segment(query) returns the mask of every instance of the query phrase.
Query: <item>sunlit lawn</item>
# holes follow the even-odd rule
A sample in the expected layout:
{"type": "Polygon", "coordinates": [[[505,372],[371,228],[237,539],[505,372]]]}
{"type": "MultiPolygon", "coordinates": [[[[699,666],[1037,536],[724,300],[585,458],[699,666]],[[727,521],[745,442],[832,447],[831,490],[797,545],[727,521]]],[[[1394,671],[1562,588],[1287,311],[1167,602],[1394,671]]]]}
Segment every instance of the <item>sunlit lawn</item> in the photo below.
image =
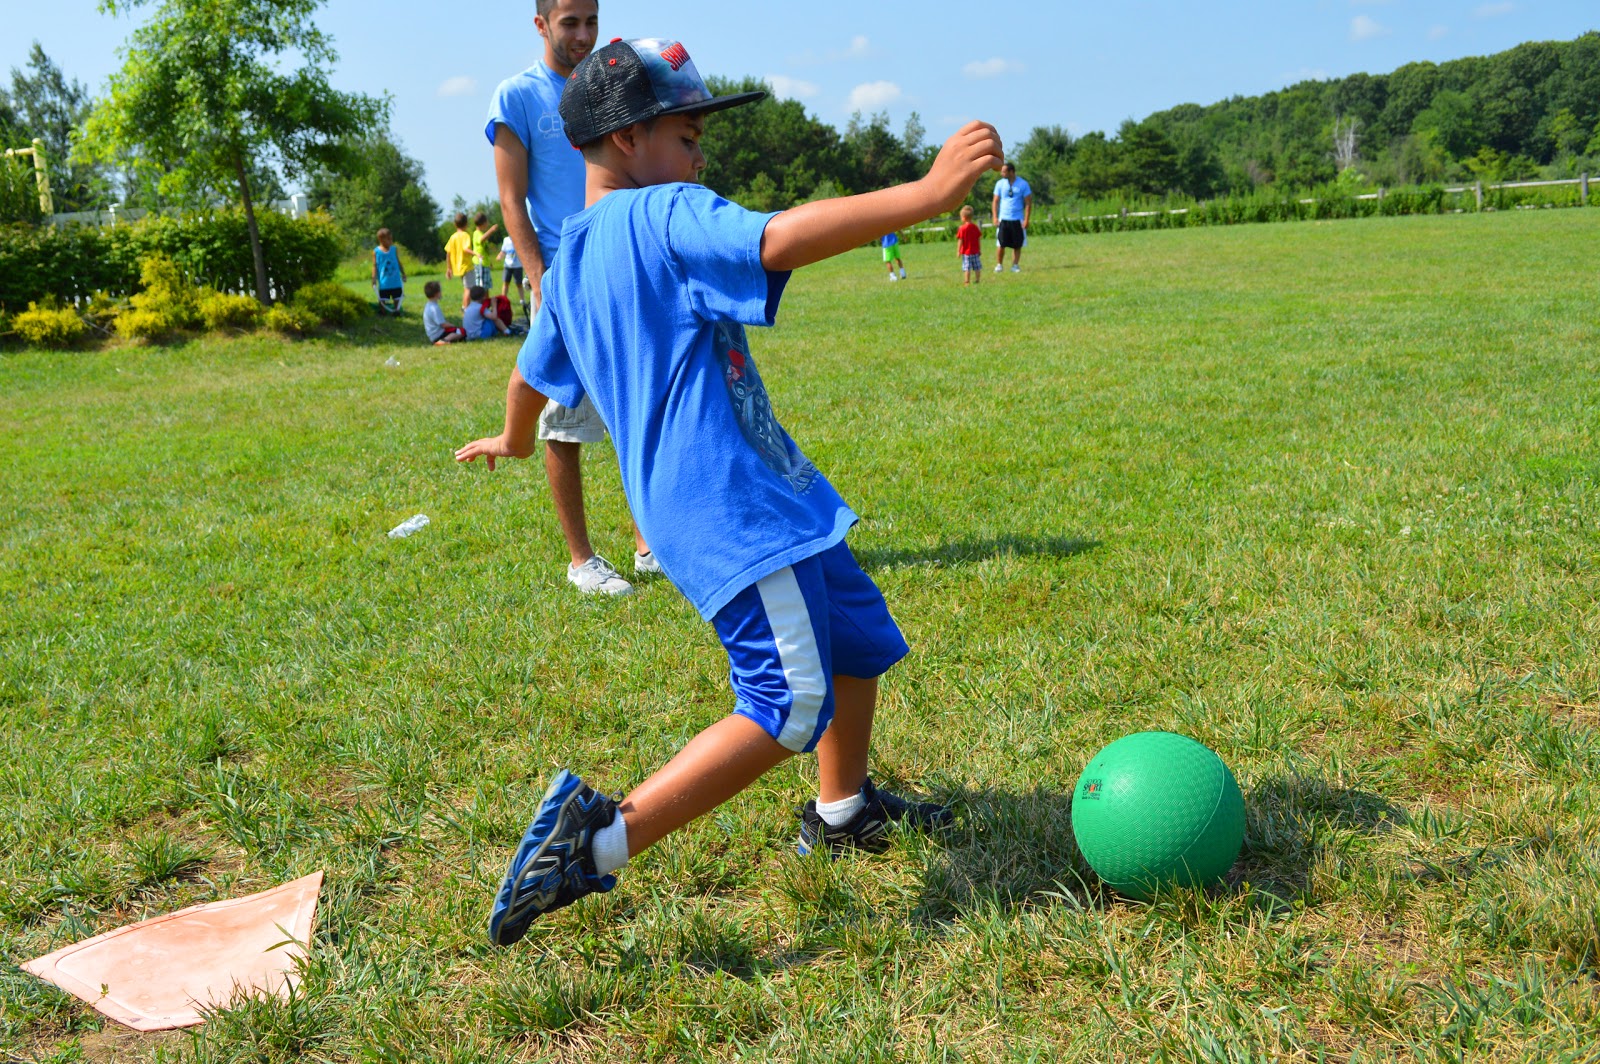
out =
{"type": "MultiPolygon", "coordinates": [[[[1023,267],[963,291],[954,244],[909,246],[909,281],[892,285],[866,249],[796,275],[774,328],[751,337],[781,420],[864,518],[850,542],[884,590],[914,649],[885,682],[876,759],[879,779],[954,801],[958,830],[836,866],[793,855],[794,810],[811,791],[800,760],[630,866],[616,892],[552,916],[511,950],[483,940],[490,895],[550,772],[563,765],[621,792],[729,708],[725,661],[707,624],[663,581],[619,602],[580,599],[564,584],[564,554],[539,465],[456,468],[452,447],[498,428],[513,342],[431,348],[420,343],[421,277],[412,278],[407,319],[301,343],[246,338],[56,354],[6,349],[0,370],[0,1054],[29,1059],[630,1060],[1595,1059],[1600,997],[1600,534],[1600,212],[1571,210],[1035,239],[1023,267]],[[228,1011],[190,1034],[135,1036],[14,966],[76,939],[191,903],[247,893],[320,868],[328,873],[311,964],[296,1002],[228,1011]],[[1078,770],[1105,741],[1147,727],[1183,731],[1213,746],[1238,773],[1250,814],[1246,852],[1224,889],[1134,906],[1100,890],[1071,844],[1066,802],[1078,770]],[[404,541],[383,532],[416,512],[433,523],[404,541]]],[[[612,451],[592,446],[586,470],[599,550],[624,561],[631,545],[612,451]]]]}

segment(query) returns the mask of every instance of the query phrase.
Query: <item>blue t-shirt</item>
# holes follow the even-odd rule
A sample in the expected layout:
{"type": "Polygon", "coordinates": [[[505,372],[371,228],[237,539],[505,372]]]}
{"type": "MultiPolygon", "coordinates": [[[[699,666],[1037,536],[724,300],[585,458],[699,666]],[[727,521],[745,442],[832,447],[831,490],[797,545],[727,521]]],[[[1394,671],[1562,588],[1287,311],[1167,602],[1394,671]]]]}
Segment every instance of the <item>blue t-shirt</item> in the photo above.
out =
{"type": "Polygon", "coordinates": [[[391,246],[387,251],[378,245],[374,250],[378,288],[383,291],[402,287],[403,281],[397,247],[391,246]]]}
{"type": "Polygon", "coordinates": [[[762,578],[839,543],[858,518],[777,422],[748,345],[744,325],[771,325],[789,273],[768,273],[759,260],[762,235],[772,214],[751,213],[697,184],[669,184],[613,192],[567,221],[555,267],[544,274],[542,306],[517,361],[521,375],[532,387],[566,407],[590,396],[615,442],[625,492],[638,526],[670,578],[707,620],[739,593],[762,578]]]}
{"type": "Polygon", "coordinates": [[[994,193],[999,199],[1000,204],[999,219],[1003,221],[1010,220],[1021,221],[1024,216],[1025,198],[1031,195],[1031,187],[1025,179],[1019,177],[1014,179],[1001,178],[995,184],[994,193]]]}
{"type": "Polygon", "coordinates": [[[897,245],[899,241],[898,233],[891,233],[884,235],[881,239],[881,246],[885,248],[891,247],[897,245]]]}
{"type": "Polygon", "coordinates": [[[585,208],[585,169],[582,155],[567,140],[558,105],[567,80],[540,62],[500,83],[491,102],[484,134],[493,145],[496,123],[504,123],[527,149],[529,165],[527,203],[529,215],[537,231],[540,250],[547,267],[558,249],[563,220],[585,208]]]}

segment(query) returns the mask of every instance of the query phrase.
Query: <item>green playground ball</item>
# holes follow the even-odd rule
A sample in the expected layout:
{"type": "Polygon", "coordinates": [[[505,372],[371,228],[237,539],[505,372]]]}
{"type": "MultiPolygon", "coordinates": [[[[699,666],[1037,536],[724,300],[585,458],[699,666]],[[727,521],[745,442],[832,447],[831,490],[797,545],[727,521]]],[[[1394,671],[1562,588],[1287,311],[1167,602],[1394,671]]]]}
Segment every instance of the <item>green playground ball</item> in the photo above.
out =
{"type": "Polygon", "coordinates": [[[1079,850],[1103,882],[1129,898],[1147,901],[1162,886],[1201,886],[1220,880],[1236,860],[1243,843],[1245,820],[1243,798],[1233,774],[1217,754],[1198,741],[1170,732],[1152,731],[1128,735],[1107,745],[1092,758],[1076,782],[1071,805],[1071,822],[1079,850]]]}

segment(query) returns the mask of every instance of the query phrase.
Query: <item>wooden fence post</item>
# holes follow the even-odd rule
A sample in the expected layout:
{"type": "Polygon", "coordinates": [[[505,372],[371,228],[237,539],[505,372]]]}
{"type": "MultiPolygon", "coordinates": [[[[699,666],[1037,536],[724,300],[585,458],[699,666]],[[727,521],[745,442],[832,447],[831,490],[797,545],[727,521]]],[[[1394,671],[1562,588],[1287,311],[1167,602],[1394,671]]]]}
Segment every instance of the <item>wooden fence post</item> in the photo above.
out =
{"type": "Polygon", "coordinates": [[[1483,207],[1483,188],[1482,181],[1480,180],[1475,183],[1475,190],[1477,209],[1481,211],[1483,207]]]}
{"type": "Polygon", "coordinates": [[[1586,172],[1580,176],[1580,206],[1587,206],[1589,191],[1589,174],[1586,172]]]}

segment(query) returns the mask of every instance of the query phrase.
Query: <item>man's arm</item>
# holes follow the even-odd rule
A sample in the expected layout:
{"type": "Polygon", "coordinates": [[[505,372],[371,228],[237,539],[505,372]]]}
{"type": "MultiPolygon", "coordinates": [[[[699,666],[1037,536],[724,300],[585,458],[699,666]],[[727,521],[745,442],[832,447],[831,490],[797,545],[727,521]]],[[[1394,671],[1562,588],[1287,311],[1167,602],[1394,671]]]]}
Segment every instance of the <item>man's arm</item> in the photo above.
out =
{"type": "Polygon", "coordinates": [[[518,368],[514,367],[508,383],[505,425],[499,436],[483,438],[464,445],[455,452],[455,459],[459,462],[468,463],[483,455],[490,471],[494,471],[497,458],[527,458],[537,449],[537,428],[539,416],[547,401],[546,397],[535,390],[525,382],[518,368]]]}
{"type": "Polygon", "coordinates": [[[998,169],[1004,156],[999,135],[992,126],[974,120],[946,141],[926,176],[917,181],[861,195],[812,202],[778,214],[766,225],[761,244],[761,266],[770,271],[788,271],[843,253],[889,231],[896,231],[958,206],[984,171],[998,169]]]}
{"type": "Polygon", "coordinates": [[[1024,229],[1028,228],[1031,218],[1031,211],[1032,197],[1031,193],[1024,197],[1024,212],[1022,221],[1022,225],[1024,229]]]}
{"type": "Polygon", "coordinates": [[[536,314],[542,301],[541,281],[545,266],[534,225],[528,215],[526,202],[529,178],[527,150],[515,133],[504,123],[495,123],[494,160],[499,197],[507,235],[511,238],[533,292],[532,310],[536,314]]]}

